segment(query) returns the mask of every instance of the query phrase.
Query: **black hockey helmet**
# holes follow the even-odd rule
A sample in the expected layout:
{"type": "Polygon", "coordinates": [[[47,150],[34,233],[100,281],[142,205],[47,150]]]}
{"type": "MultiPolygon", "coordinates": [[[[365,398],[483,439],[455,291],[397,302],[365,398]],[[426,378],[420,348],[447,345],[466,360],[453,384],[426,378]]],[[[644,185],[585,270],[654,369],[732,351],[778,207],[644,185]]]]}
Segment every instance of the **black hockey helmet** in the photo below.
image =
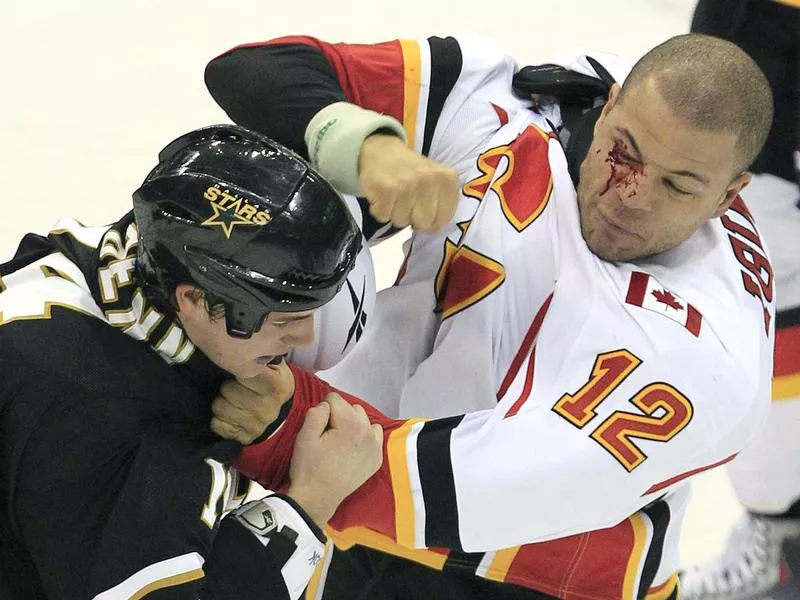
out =
{"type": "Polygon", "coordinates": [[[304,159],[265,136],[234,125],[218,125],[195,130],[171,142],[159,155],[159,162],[133,196],[134,214],[138,230],[137,271],[146,294],[163,309],[175,309],[174,290],[179,283],[191,283],[220,298],[224,304],[228,335],[247,339],[258,330],[267,314],[273,311],[302,311],[321,307],[335,296],[354,264],[361,246],[361,234],[341,196],[304,159]]]}

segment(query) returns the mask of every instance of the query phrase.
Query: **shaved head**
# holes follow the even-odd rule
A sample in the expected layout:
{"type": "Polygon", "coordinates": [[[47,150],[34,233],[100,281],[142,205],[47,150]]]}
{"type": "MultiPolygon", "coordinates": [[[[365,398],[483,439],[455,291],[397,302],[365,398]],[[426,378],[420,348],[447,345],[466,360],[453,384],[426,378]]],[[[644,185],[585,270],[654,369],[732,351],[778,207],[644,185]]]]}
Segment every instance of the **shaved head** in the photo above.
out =
{"type": "Polygon", "coordinates": [[[734,44],[714,37],[697,34],[687,34],[674,37],[652,49],[637,62],[623,85],[620,101],[624,101],[629,92],[646,82],[653,81],[657,90],[674,114],[699,130],[720,133],[729,133],[737,136],[737,161],[732,167],[734,177],[748,168],[763,147],[772,122],[773,104],[769,83],[761,70],[751,58],[734,44]]]}

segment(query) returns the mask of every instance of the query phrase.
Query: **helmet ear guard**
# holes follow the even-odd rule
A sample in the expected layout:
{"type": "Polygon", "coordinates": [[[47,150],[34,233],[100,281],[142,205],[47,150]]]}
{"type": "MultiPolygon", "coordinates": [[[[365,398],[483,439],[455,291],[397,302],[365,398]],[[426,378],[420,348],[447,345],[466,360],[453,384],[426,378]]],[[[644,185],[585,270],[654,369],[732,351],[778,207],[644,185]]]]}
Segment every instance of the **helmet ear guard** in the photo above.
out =
{"type": "Polygon", "coordinates": [[[236,284],[236,280],[228,276],[230,272],[227,266],[210,257],[196,254],[190,248],[186,248],[186,261],[189,272],[193,280],[204,290],[212,290],[223,299],[225,310],[226,330],[230,336],[242,339],[248,339],[260,330],[266,316],[272,309],[265,306],[256,309],[260,304],[259,299],[244,286],[236,284]]]}

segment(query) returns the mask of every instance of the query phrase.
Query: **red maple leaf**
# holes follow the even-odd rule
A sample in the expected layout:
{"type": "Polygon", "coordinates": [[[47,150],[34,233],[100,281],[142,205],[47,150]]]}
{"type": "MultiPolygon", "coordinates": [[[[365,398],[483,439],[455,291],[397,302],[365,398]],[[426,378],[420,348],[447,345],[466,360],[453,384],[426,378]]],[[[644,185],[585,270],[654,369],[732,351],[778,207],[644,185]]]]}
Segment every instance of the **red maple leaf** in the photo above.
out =
{"type": "Polygon", "coordinates": [[[676,299],[670,291],[666,290],[660,290],[656,289],[651,292],[658,302],[662,303],[676,310],[682,310],[683,308],[682,304],[676,299]]]}

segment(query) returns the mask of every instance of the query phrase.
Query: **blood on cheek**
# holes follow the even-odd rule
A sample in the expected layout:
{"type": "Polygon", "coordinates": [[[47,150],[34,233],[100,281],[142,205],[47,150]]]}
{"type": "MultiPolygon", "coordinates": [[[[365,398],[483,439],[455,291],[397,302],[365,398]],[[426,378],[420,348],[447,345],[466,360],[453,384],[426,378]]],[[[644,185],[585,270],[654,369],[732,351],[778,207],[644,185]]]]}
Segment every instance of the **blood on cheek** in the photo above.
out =
{"type": "Polygon", "coordinates": [[[644,164],[636,161],[632,159],[627,151],[627,147],[622,140],[615,140],[612,148],[609,152],[605,162],[610,164],[611,170],[605,186],[600,195],[603,195],[609,191],[613,185],[614,188],[622,187],[625,191],[624,195],[628,197],[636,196],[639,183],[639,176],[644,173],[644,164]]]}

